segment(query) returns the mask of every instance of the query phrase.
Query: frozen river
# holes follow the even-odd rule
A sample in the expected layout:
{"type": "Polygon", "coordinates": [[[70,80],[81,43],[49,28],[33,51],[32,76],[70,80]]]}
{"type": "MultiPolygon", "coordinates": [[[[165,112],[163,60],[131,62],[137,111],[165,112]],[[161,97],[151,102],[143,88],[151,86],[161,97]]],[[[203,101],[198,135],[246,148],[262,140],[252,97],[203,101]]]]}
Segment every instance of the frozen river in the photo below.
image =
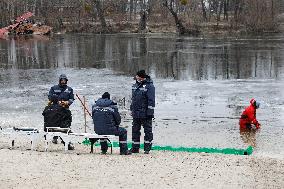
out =
{"type": "MultiPolygon", "coordinates": [[[[192,147],[245,148],[250,144],[255,145],[255,155],[284,158],[284,61],[284,36],[280,35],[256,37],[230,38],[204,38],[178,37],[171,35],[132,35],[128,34],[108,35],[99,35],[76,34],[72,35],[55,35],[51,37],[0,40],[0,127],[22,126],[42,128],[43,122],[42,111],[47,102],[47,95],[50,87],[58,82],[58,76],[64,72],[69,78],[68,86],[73,87],[75,93],[81,96],[86,95],[88,106],[104,92],[108,91],[117,102],[125,97],[125,103],[119,103],[123,121],[122,126],[127,128],[131,134],[131,118],[128,112],[131,92],[132,79],[137,70],[145,69],[153,79],[156,89],[156,105],[154,126],[154,144],[192,147]],[[255,98],[261,102],[261,107],[257,112],[257,117],[262,126],[261,130],[248,138],[239,134],[238,120],[241,113],[251,98],[255,98]]],[[[84,120],[83,111],[78,98],[70,108],[73,114],[72,129],[76,131],[84,131],[84,120]]],[[[87,117],[88,130],[92,129],[92,118],[87,117]]]]}

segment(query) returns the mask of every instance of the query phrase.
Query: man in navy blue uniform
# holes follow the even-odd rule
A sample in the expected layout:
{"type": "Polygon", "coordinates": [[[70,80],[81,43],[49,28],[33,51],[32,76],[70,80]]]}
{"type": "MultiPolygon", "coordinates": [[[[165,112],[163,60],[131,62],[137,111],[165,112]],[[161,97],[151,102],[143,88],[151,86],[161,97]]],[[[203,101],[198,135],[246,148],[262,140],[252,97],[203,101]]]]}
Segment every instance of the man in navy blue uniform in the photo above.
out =
{"type": "MultiPolygon", "coordinates": [[[[49,102],[43,113],[43,114],[45,118],[45,125],[44,129],[46,130],[46,127],[54,127],[69,128],[71,127],[72,117],[71,111],[69,110],[69,106],[73,103],[74,99],[73,89],[67,85],[68,78],[65,74],[61,74],[59,78],[59,84],[57,85],[52,86],[49,92],[48,96],[49,102]]],[[[55,137],[54,136],[53,143],[57,143],[57,137],[55,137]]],[[[70,144],[68,145],[69,149],[73,149],[74,147],[70,144]]]]}
{"type": "MultiPolygon", "coordinates": [[[[67,77],[65,74],[61,74],[59,78],[59,83],[60,84],[52,86],[49,92],[48,98],[50,102],[54,103],[55,102],[62,106],[63,107],[69,110],[69,106],[73,103],[74,99],[73,89],[67,85],[68,78],[67,77]]],[[[71,121],[69,126],[70,127],[71,125],[71,121]]]]}
{"type": "MultiPolygon", "coordinates": [[[[110,94],[106,91],[102,96],[102,98],[100,98],[96,101],[95,105],[92,106],[92,115],[94,126],[94,130],[97,134],[102,135],[112,135],[119,136],[120,155],[130,155],[131,153],[132,152],[128,151],[127,144],[127,133],[126,129],[119,127],[119,125],[121,122],[121,117],[118,111],[118,109],[115,103],[111,100],[110,99],[110,94]]],[[[107,141],[105,140],[100,140],[101,146],[102,154],[106,154],[108,148],[107,141]]]]}
{"type": "Polygon", "coordinates": [[[137,72],[135,78],[136,82],[132,88],[132,102],[130,108],[133,119],[132,132],[132,140],[133,140],[131,152],[134,153],[139,153],[140,143],[141,129],[142,125],[144,129],[144,153],[149,154],[150,149],[151,151],[153,137],[152,128],[152,119],[154,118],[155,96],[155,88],[151,79],[150,76],[146,75],[145,70],[141,70],[137,72]]]}

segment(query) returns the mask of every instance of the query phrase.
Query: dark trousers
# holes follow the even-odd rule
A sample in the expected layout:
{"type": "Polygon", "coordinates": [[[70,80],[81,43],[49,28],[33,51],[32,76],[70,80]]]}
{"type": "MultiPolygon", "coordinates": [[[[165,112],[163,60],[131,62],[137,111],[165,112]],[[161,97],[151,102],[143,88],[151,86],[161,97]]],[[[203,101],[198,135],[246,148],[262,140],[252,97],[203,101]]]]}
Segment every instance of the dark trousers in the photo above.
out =
{"type": "Polygon", "coordinates": [[[140,142],[141,130],[141,126],[143,126],[144,130],[144,151],[150,151],[152,146],[153,135],[152,130],[152,118],[133,118],[132,133],[132,140],[133,142],[132,147],[134,150],[140,148],[140,142]]]}
{"type": "MultiPolygon", "coordinates": [[[[116,136],[119,136],[119,140],[120,152],[122,152],[122,153],[128,150],[127,145],[127,130],[124,128],[118,127],[116,130],[115,129],[113,134],[116,136]]],[[[102,152],[106,152],[108,148],[107,139],[102,139],[100,140],[101,148],[102,152]]]]}

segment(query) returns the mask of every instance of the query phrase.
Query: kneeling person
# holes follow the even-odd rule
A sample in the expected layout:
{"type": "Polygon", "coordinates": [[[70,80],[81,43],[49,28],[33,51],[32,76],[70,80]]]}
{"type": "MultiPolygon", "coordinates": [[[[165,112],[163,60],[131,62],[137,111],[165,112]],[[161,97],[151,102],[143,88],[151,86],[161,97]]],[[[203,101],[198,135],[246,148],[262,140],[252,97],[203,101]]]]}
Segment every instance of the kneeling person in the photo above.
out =
{"type": "MultiPolygon", "coordinates": [[[[120,155],[129,155],[131,154],[127,147],[127,133],[126,129],[119,127],[119,125],[121,122],[121,117],[118,111],[118,109],[115,103],[111,100],[110,99],[110,94],[106,91],[102,96],[102,98],[98,99],[95,104],[92,108],[92,115],[94,126],[94,130],[97,134],[102,135],[112,135],[119,136],[120,155]]],[[[106,153],[108,148],[107,141],[101,141],[101,149],[103,154],[105,154],[106,153]]]]}
{"type": "Polygon", "coordinates": [[[256,110],[260,107],[260,103],[254,99],[251,99],[250,101],[250,105],[244,110],[239,121],[240,129],[242,131],[248,131],[254,129],[260,129],[261,126],[256,117],[256,110]],[[254,125],[255,127],[255,128],[253,127],[254,125]]]}

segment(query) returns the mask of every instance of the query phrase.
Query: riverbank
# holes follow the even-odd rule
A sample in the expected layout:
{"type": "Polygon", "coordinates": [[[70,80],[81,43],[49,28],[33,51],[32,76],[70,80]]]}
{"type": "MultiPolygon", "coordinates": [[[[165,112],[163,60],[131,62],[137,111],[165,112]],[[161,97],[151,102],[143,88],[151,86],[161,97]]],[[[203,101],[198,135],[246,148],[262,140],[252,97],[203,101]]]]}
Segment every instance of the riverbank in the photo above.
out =
{"type": "Polygon", "coordinates": [[[0,164],[1,168],[0,175],[0,188],[63,188],[67,186],[70,188],[282,188],[284,184],[284,161],[270,158],[262,158],[251,156],[243,156],[212,154],[160,152],[154,151],[149,155],[139,154],[128,156],[119,156],[117,150],[111,155],[100,155],[97,148],[94,154],[89,154],[86,148],[81,146],[74,151],[65,153],[61,150],[53,150],[49,152],[28,151],[24,149],[11,150],[5,149],[0,149],[0,164]]]}
{"type": "MultiPolygon", "coordinates": [[[[132,22],[122,21],[124,22],[110,23],[107,31],[103,30],[99,22],[91,22],[78,25],[71,24],[65,23],[64,24],[61,29],[57,29],[53,32],[58,33],[94,33],[98,34],[105,33],[113,34],[118,33],[153,33],[178,34],[177,29],[173,23],[148,23],[146,29],[142,31],[138,30],[139,26],[139,22],[132,22]]],[[[250,31],[243,25],[233,26],[232,24],[225,22],[207,22],[186,29],[190,31],[190,33],[186,33],[183,35],[193,35],[210,36],[214,35],[221,36],[231,36],[254,35],[258,35],[270,33],[279,33],[283,32],[280,26],[275,28],[264,31],[260,31],[256,32],[250,31]]]]}

